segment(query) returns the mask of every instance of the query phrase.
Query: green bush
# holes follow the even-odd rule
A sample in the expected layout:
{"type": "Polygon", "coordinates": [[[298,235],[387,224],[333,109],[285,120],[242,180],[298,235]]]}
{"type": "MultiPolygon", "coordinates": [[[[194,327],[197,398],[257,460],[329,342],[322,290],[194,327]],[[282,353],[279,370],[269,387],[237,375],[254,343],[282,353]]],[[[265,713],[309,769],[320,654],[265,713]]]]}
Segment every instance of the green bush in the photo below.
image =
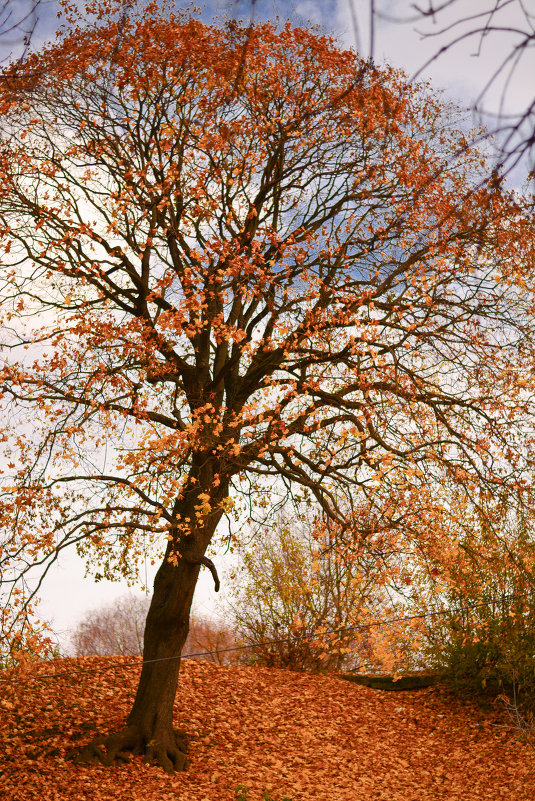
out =
{"type": "MultiPolygon", "coordinates": [[[[481,606],[447,618],[440,624],[436,625],[429,651],[434,666],[441,670],[454,689],[461,691],[488,692],[512,692],[514,687],[519,703],[524,706],[535,705],[535,592],[504,595],[487,600],[480,599],[481,606]]],[[[475,605],[473,600],[458,598],[457,608],[475,605]]]]}
{"type": "Polygon", "coordinates": [[[426,634],[427,655],[432,665],[443,673],[453,688],[460,691],[504,693],[514,694],[519,706],[535,708],[535,588],[532,577],[535,558],[535,537],[532,523],[518,506],[503,504],[493,515],[473,524],[460,542],[457,558],[452,561],[449,572],[442,570],[440,580],[450,588],[442,593],[436,608],[449,608],[457,612],[430,618],[426,634]]]}

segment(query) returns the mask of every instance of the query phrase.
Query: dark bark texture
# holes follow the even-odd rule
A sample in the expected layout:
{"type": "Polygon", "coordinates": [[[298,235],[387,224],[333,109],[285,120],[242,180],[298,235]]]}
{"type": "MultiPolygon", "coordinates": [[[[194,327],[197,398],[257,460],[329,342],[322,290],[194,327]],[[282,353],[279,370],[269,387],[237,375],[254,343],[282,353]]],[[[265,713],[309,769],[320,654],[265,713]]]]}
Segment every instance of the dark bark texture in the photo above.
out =
{"type": "Polygon", "coordinates": [[[175,565],[169,561],[170,548],[155,578],[154,592],[145,627],[143,665],[135,700],[124,729],[114,733],[97,737],[86,745],[71,751],[70,756],[77,764],[100,763],[109,765],[116,761],[128,761],[131,754],[143,754],[147,763],[155,763],[170,773],[186,769],[187,734],[173,727],[173,711],[180,666],[180,655],[188,634],[191,605],[196,584],[201,565],[193,563],[183,558],[175,565]]]}

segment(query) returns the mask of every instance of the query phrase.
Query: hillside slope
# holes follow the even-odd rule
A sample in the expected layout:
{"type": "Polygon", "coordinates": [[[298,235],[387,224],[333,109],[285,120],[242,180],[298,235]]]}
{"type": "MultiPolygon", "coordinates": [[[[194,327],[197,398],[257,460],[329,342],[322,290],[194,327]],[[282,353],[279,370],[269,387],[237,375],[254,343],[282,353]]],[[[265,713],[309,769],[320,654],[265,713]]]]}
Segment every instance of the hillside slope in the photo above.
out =
{"type": "Polygon", "coordinates": [[[237,785],[249,787],[249,801],[260,801],[266,789],[274,801],[287,797],[297,801],[455,801],[532,801],[535,796],[535,754],[492,716],[465,705],[438,688],[392,693],[378,691],[336,678],[255,667],[222,667],[203,662],[183,662],[176,708],[176,724],[191,734],[189,771],[169,777],[159,769],[146,766],[138,759],[119,767],[78,767],[63,759],[67,750],[94,733],[119,727],[132,701],[140,667],[126,665],[127,659],[88,657],[40,663],[23,671],[1,672],[0,697],[0,785],[5,798],[14,801],[38,798],[42,801],[96,799],[100,801],[233,801],[237,785]],[[35,676],[46,673],[58,676],[35,681],[35,676]]]}

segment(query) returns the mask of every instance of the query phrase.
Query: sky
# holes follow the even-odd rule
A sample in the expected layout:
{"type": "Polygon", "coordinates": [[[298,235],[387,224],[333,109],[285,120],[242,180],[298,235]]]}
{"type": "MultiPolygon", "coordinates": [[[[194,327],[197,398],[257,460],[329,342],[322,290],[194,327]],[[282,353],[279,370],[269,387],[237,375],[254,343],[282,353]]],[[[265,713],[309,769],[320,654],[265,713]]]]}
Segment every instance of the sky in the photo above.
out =
{"type": "MultiPolygon", "coordinates": [[[[315,24],[334,34],[342,46],[354,48],[364,57],[403,68],[409,76],[429,80],[434,88],[467,108],[474,106],[489,79],[521,40],[519,34],[505,33],[466,39],[433,60],[433,56],[450,41],[468,30],[466,26],[457,26],[440,36],[439,31],[461,14],[474,16],[493,3],[488,0],[455,0],[449,14],[435,20],[415,21],[411,0],[376,0],[374,26],[370,25],[370,0],[289,0],[256,0],[254,8],[256,19],[287,19],[298,25],[315,24]]],[[[41,613],[49,619],[63,649],[68,648],[68,631],[87,611],[108,603],[129,590],[124,584],[102,581],[97,584],[84,576],[84,566],[75,555],[64,557],[50,575],[44,587],[41,613]]],[[[10,53],[17,56],[23,46],[18,36],[5,33],[14,20],[25,19],[25,29],[32,32],[32,47],[38,49],[44,41],[53,38],[57,23],[57,4],[55,0],[42,0],[34,7],[36,0],[11,0],[8,17],[0,15],[0,57],[5,63],[10,53]]],[[[483,97],[483,107],[492,112],[513,114],[524,109],[532,102],[535,70],[535,46],[525,52],[504,92],[504,79],[498,78],[483,97]]],[[[221,604],[214,592],[212,579],[208,571],[202,569],[194,604],[198,613],[216,618],[221,615],[221,604]]],[[[250,0],[236,0],[236,2],[212,2],[205,5],[202,14],[205,20],[230,16],[250,18],[251,10],[250,0]]],[[[505,8],[495,22],[509,28],[527,24],[519,14],[517,0],[497,0],[505,8]]],[[[151,585],[155,569],[148,566],[142,569],[141,582],[151,585]]],[[[225,588],[225,558],[215,558],[225,588]]],[[[523,174],[518,170],[512,177],[513,182],[521,183],[523,174]]],[[[421,7],[428,6],[428,0],[421,0],[421,7]]]]}

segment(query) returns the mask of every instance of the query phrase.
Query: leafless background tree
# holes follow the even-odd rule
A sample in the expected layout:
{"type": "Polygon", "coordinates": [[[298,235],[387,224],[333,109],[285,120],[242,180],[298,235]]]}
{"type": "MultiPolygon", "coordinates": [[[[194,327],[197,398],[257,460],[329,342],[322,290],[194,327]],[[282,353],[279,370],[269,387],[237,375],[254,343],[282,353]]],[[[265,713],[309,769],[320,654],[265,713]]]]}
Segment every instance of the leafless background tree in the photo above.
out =
{"type": "MultiPolygon", "coordinates": [[[[425,39],[437,40],[438,45],[434,53],[421,67],[422,72],[432,63],[448,56],[455,58],[463,44],[470,44],[470,58],[481,59],[485,51],[492,49],[494,53],[494,68],[489,72],[472,104],[472,109],[479,121],[488,126],[496,148],[496,174],[510,173],[519,168],[533,172],[535,165],[535,92],[524,105],[515,106],[510,99],[516,85],[534,66],[533,56],[535,45],[535,6],[527,0],[426,0],[426,2],[407,4],[411,13],[401,18],[401,22],[414,24],[425,39]]],[[[376,12],[379,17],[388,18],[386,14],[376,12]]]]}
{"type": "MultiPolygon", "coordinates": [[[[111,603],[100,607],[87,613],[78,624],[72,634],[72,650],[76,656],[96,655],[103,656],[109,655],[142,656],[144,627],[150,602],[150,596],[128,593],[111,603]]],[[[194,615],[191,621],[188,639],[184,648],[184,655],[194,654],[196,658],[214,662],[218,664],[235,664],[244,659],[248,659],[250,655],[239,650],[229,650],[238,644],[234,632],[228,625],[194,615]]]]}
{"type": "Polygon", "coordinates": [[[72,645],[76,656],[95,655],[114,655],[137,656],[142,655],[144,625],[150,600],[147,596],[141,595],[127,594],[112,603],[98,608],[87,613],[74,630],[72,637],[72,645]]]}
{"type": "Polygon", "coordinates": [[[28,50],[42,14],[50,4],[49,0],[0,0],[0,42],[1,64],[16,58],[24,58],[28,50]]]}

